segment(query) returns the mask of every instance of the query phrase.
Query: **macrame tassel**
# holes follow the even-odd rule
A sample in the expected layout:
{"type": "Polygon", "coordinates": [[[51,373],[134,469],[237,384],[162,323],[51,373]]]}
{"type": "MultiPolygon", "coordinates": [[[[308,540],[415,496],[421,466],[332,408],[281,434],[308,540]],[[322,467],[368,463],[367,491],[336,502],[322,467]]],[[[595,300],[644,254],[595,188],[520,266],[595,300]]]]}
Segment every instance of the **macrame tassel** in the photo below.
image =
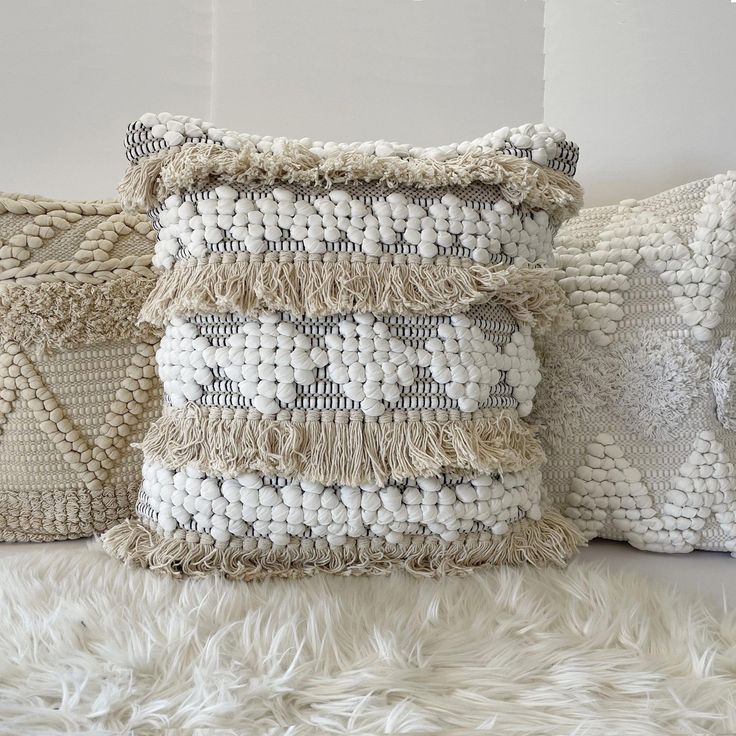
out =
{"type": "Polygon", "coordinates": [[[157,201],[158,182],[165,159],[159,155],[155,155],[140,159],[136,164],[129,166],[118,188],[123,209],[127,211],[135,211],[144,212],[153,207],[157,201]]]}
{"type": "Polygon", "coordinates": [[[344,575],[385,574],[399,568],[415,576],[432,576],[463,573],[482,565],[564,565],[585,540],[571,523],[554,510],[549,510],[540,521],[518,521],[506,535],[490,537],[470,533],[457,542],[445,542],[439,539],[415,537],[409,544],[390,544],[369,539],[351,540],[343,546],[331,546],[321,540],[305,540],[286,546],[273,546],[266,540],[236,540],[227,545],[216,544],[196,533],[182,530],[166,533],[140,520],[128,520],[114,527],[102,537],[103,548],[112,556],[129,564],[176,577],[200,577],[215,573],[234,580],[253,581],[273,577],[300,577],[321,572],[344,575]]]}
{"type": "Polygon", "coordinates": [[[337,261],[305,260],[280,261],[247,260],[228,263],[189,260],[180,262],[162,274],[140,313],[140,321],[159,326],[174,317],[198,314],[220,314],[234,312],[247,315],[264,310],[281,310],[312,317],[355,312],[370,312],[380,315],[420,315],[453,314],[466,311],[469,306],[492,301],[506,307],[517,321],[533,324],[540,328],[563,324],[568,317],[566,296],[548,268],[491,268],[474,266],[368,263],[346,259],[337,261]]]}
{"type": "Polygon", "coordinates": [[[267,418],[255,412],[191,406],[170,410],[154,423],[141,444],[148,462],[159,462],[168,467],[193,466],[210,473],[233,474],[251,470],[270,475],[302,478],[326,484],[386,483],[388,479],[438,475],[448,468],[462,472],[485,473],[520,470],[544,462],[544,455],[534,429],[509,410],[480,411],[470,419],[408,418],[369,422],[357,420],[336,421],[324,413],[320,418],[298,421],[267,418]]]}

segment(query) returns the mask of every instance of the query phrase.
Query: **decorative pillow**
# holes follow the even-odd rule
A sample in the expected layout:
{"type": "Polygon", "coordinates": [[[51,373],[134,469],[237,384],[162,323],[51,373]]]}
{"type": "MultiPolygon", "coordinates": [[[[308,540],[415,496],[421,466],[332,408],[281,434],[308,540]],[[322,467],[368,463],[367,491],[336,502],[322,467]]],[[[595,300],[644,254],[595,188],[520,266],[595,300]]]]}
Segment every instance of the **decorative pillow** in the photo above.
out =
{"type": "Polygon", "coordinates": [[[0,541],[43,541],[89,536],[130,515],[140,483],[140,453],[130,450],[131,442],[139,439],[159,410],[160,394],[154,359],[159,330],[148,325],[136,326],[136,315],[154,283],[151,268],[154,234],[148,221],[140,215],[124,214],[116,202],[56,202],[26,195],[0,194],[0,541]]]}
{"type": "Polygon", "coordinates": [[[638,548],[663,552],[687,552],[697,549],[736,551],[736,407],[732,384],[736,371],[734,347],[736,300],[730,285],[736,257],[736,171],[683,186],[641,201],[627,200],[616,206],[584,210],[560,230],[556,243],[559,282],[568,294],[574,314],[574,329],[541,344],[544,379],[538,398],[535,417],[547,427],[543,435],[550,460],[544,470],[545,482],[557,505],[589,539],[598,536],[627,541],[638,548]]]}
{"type": "Polygon", "coordinates": [[[309,571],[372,572],[395,562],[416,570],[446,570],[494,561],[563,561],[578,539],[571,526],[544,505],[537,470],[544,457],[533,429],[525,423],[540,376],[531,333],[532,325],[548,326],[566,315],[565,297],[545,263],[557,225],[580,206],[580,189],[572,179],[578,151],[561,133],[539,125],[500,131],[472,142],[426,150],[387,142],[340,144],[253,137],[222,130],[191,118],[147,114],[130,126],[127,141],[131,165],[120,189],[126,206],[149,209],[158,237],[154,262],[164,271],[140,316],[166,331],[157,356],[166,397],[164,412],[142,441],[146,462],[137,518],[106,535],[108,550],[140,564],[191,574],[216,570],[241,578],[309,571]]]}

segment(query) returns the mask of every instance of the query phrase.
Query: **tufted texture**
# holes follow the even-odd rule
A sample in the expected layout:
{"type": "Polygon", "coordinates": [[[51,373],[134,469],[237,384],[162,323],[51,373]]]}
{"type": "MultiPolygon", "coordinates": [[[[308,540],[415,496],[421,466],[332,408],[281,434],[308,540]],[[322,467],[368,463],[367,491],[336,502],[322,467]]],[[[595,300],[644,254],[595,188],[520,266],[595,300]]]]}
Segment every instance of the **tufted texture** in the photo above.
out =
{"type": "Polygon", "coordinates": [[[572,178],[578,149],[545,125],[504,131],[476,141],[430,150],[388,143],[342,144],[250,137],[179,116],[146,114],[130,126],[126,140],[131,164],[120,189],[125,203],[147,207],[158,236],[154,261],[163,273],[142,311],[143,323],[165,328],[157,358],[166,398],[164,411],[142,442],[146,461],[137,518],[108,532],[105,546],[117,556],[175,574],[218,572],[244,579],[325,571],[344,573],[379,572],[396,564],[416,573],[448,572],[490,562],[563,562],[579,537],[560,516],[548,511],[540,483],[541,445],[527,422],[540,374],[531,330],[557,324],[567,317],[564,294],[546,265],[557,224],[579,201],[579,188],[572,178]]]}
{"type": "Polygon", "coordinates": [[[159,328],[136,324],[136,315],[155,282],[151,268],[153,231],[145,217],[123,213],[116,202],[57,202],[34,196],[0,195],[0,541],[43,541],[87,536],[105,530],[130,513],[140,482],[140,456],[129,445],[139,439],[158,411],[160,389],[154,363],[159,328]]]}
{"type": "Polygon", "coordinates": [[[732,342],[736,327],[736,301],[731,283],[736,257],[736,171],[688,184],[645,200],[622,202],[619,206],[584,210],[560,230],[555,245],[559,281],[572,303],[574,325],[570,331],[542,344],[541,358],[545,380],[539,391],[535,417],[547,427],[543,435],[550,460],[543,473],[555,503],[586,535],[625,540],[639,548],[664,552],[688,552],[695,549],[736,551],[736,489],[733,378],[736,365],[732,342]]]}

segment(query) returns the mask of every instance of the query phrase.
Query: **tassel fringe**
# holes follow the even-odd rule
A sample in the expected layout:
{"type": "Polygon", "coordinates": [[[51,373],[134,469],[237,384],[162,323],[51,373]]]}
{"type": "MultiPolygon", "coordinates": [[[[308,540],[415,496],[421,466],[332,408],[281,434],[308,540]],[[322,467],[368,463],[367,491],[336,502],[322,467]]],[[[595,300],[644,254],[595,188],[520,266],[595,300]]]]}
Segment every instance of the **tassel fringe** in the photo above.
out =
{"type": "Polygon", "coordinates": [[[0,339],[19,343],[24,350],[36,355],[107,343],[112,339],[154,343],[160,339],[160,329],[149,324],[135,324],[136,315],[150,296],[155,280],[136,275],[127,275],[99,284],[53,281],[31,286],[13,285],[0,290],[0,339]]]}
{"type": "Polygon", "coordinates": [[[493,269],[475,266],[368,263],[353,260],[331,261],[239,261],[227,263],[188,260],[179,262],[173,269],[163,272],[141,311],[140,321],[160,326],[173,317],[197,314],[256,313],[262,310],[281,310],[300,315],[317,316],[365,311],[381,315],[416,315],[453,314],[467,310],[469,306],[493,301],[506,307],[517,320],[543,328],[562,325],[568,317],[566,296],[549,269],[493,269]]]}
{"type": "Polygon", "coordinates": [[[177,150],[165,150],[143,158],[130,166],[118,189],[125,209],[145,211],[155,206],[170,195],[205,188],[222,179],[233,185],[260,186],[282,182],[323,189],[338,184],[377,182],[390,188],[415,187],[424,189],[480,183],[500,186],[510,201],[545,210],[558,223],[574,215],[582,205],[582,189],[574,179],[553,169],[535,164],[525,159],[498,153],[480,153],[476,151],[445,161],[427,159],[371,156],[352,151],[322,159],[296,142],[288,142],[277,152],[259,152],[254,143],[246,143],[240,151],[234,151],[212,143],[186,144],[177,150]]]}
{"type": "Polygon", "coordinates": [[[102,537],[103,548],[112,556],[132,565],[175,577],[202,577],[209,574],[219,574],[231,580],[255,581],[271,577],[291,578],[312,575],[319,572],[344,575],[384,574],[399,569],[416,576],[434,576],[463,573],[482,565],[505,565],[563,566],[585,540],[569,521],[555,511],[551,510],[539,521],[521,520],[503,536],[469,534],[457,542],[445,542],[437,538],[416,537],[408,544],[377,543],[376,539],[351,540],[344,546],[331,546],[321,540],[306,539],[297,544],[276,547],[266,540],[257,541],[252,538],[224,545],[217,544],[195,532],[182,530],[166,533],[140,520],[128,520],[114,527],[102,537]]]}
{"type": "Polygon", "coordinates": [[[542,463],[545,458],[534,427],[523,422],[511,410],[488,410],[475,413],[471,419],[451,418],[447,412],[417,412],[417,418],[396,411],[387,421],[364,421],[350,418],[349,412],[321,412],[314,418],[299,421],[267,418],[256,412],[192,406],[181,409],[172,409],[154,423],[141,443],[147,462],[159,462],[168,467],[191,465],[205,472],[232,475],[247,471],[286,477],[297,477],[326,484],[357,485],[367,483],[385,484],[389,478],[434,477],[448,469],[459,472],[486,473],[521,470],[542,463]]]}

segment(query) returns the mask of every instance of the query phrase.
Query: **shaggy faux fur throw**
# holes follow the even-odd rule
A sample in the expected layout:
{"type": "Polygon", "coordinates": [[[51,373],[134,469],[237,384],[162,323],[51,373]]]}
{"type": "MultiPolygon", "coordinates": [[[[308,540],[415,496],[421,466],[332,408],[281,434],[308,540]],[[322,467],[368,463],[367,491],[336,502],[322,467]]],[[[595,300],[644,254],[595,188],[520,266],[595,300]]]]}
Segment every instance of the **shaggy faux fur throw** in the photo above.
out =
{"type": "Polygon", "coordinates": [[[565,570],[490,568],[462,578],[418,579],[399,574],[386,578],[338,578],[325,575],[299,581],[269,581],[245,586],[216,577],[176,582],[119,565],[97,550],[48,555],[39,551],[0,560],[0,733],[45,736],[56,733],[93,733],[97,736],[154,733],[288,735],[419,733],[548,736],[555,734],[623,734],[627,736],[728,735],[736,731],[736,614],[711,611],[707,603],[629,573],[617,575],[577,562],[565,570]]]}

